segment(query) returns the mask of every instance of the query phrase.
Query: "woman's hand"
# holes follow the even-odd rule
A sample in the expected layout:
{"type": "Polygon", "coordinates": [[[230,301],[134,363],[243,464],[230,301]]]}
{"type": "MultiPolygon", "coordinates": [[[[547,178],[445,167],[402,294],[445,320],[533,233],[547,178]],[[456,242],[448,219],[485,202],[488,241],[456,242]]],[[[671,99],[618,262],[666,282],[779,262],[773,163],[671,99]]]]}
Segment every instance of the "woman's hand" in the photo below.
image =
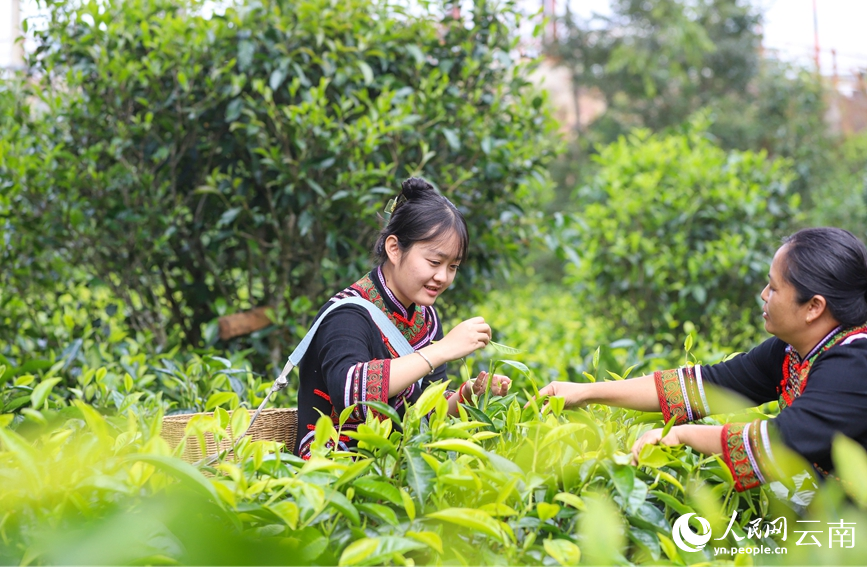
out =
{"type": "MultiPolygon", "coordinates": [[[[491,394],[494,396],[505,396],[508,392],[512,380],[505,376],[494,374],[491,383],[491,394]]],[[[484,394],[487,387],[489,373],[482,370],[475,380],[471,382],[473,392],[476,396],[480,396],[484,394]]]]}
{"type": "Polygon", "coordinates": [[[634,444],[631,451],[632,455],[632,465],[638,465],[640,452],[644,445],[649,444],[653,445],[660,444],[671,446],[685,443],[679,437],[679,427],[672,427],[668,434],[663,438],[662,436],[663,428],[659,428],[651,430],[643,434],[634,444]]]}
{"type": "Polygon", "coordinates": [[[491,329],[482,317],[475,317],[462,322],[451,330],[445,337],[430,348],[436,348],[443,363],[459,359],[464,357],[487,345],[491,339],[491,329]]]}
{"type": "Polygon", "coordinates": [[[555,381],[542,388],[539,392],[539,397],[552,396],[559,396],[565,398],[565,407],[581,406],[586,405],[589,397],[588,384],[576,383],[559,381],[555,381]]]}

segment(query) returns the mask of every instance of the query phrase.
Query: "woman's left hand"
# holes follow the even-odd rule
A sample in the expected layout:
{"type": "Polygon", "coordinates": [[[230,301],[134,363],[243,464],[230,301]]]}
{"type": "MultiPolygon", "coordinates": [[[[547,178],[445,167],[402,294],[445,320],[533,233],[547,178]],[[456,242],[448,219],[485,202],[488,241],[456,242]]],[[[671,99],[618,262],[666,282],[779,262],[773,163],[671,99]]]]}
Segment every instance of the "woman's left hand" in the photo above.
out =
{"type": "Polygon", "coordinates": [[[671,446],[683,443],[678,436],[678,427],[672,427],[668,434],[663,438],[662,436],[663,428],[659,428],[651,430],[643,434],[634,444],[631,451],[632,455],[632,465],[638,465],[640,452],[644,445],[649,444],[655,445],[660,444],[671,446]]]}
{"type": "MultiPolygon", "coordinates": [[[[512,380],[505,376],[494,374],[491,383],[491,394],[495,396],[505,396],[508,392],[512,380]]],[[[483,395],[487,387],[489,372],[482,371],[472,383],[472,388],[473,392],[476,396],[483,395]]]]}

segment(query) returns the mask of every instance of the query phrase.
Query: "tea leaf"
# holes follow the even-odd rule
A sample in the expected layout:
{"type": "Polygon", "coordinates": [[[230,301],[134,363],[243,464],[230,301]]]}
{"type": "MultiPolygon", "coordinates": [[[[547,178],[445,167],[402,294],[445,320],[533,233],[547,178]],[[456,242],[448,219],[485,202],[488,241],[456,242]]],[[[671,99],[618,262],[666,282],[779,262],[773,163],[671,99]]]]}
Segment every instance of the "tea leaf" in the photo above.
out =
{"type": "Polygon", "coordinates": [[[214,408],[222,406],[225,404],[230,404],[235,401],[237,401],[237,395],[233,392],[218,392],[211,395],[208,399],[205,405],[205,411],[209,411],[214,408]]]}
{"type": "Polygon", "coordinates": [[[430,482],[434,479],[435,473],[421,455],[421,448],[412,446],[406,446],[402,449],[406,457],[405,463],[406,471],[406,482],[411,487],[416,500],[421,505],[426,497],[429,493],[430,482]]]}
{"type": "Polygon", "coordinates": [[[411,522],[415,520],[416,514],[416,510],[415,505],[411,497],[408,492],[404,489],[400,489],[400,493],[403,503],[404,508],[411,522]]]}
{"type": "Polygon", "coordinates": [[[539,502],[536,507],[537,514],[540,521],[545,522],[550,519],[554,518],[560,510],[560,506],[556,504],[553,504],[545,502],[539,502]]]}
{"type": "Polygon", "coordinates": [[[232,434],[236,440],[248,430],[250,423],[250,414],[246,408],[240,408],[233,411],[230,419],[230,423],[232,434]]]}
{"type": "Polygon", "coordinates": [[[35,410],[43,407],[49,396],[53,387],[61,381],[61,378],[50,378],[52,379],[45,380],[36,386],[30,396],[32,406],[35,410]]]}
{"type": "Polygon", "coordinates": [[[338,565],[342,567],[360,564],[372,556],[376,551],[379,545],[377,539],[367,538],[363,538],[353,542],[345,548],[340,558],[338,565]]]}
{"type": "Polygon", "coordinates": [[[528,377],[530,377],[532,373],[530,369],[524,364],[520,362],[511,360],[500,360],[499,363],[507,365],[517,369],[523,374],[528,377]]]}
{"type": "Polygon", "coordinates": [[[372,461],[368,460],[359,460],[349,466],[335,483],[333,488],[339,488],[345,484],[353,480],[368,469],[372,461]]]}
{"type": "Polygon", "coordinates": [[[570,541],[563,539],[547,539],[543,541],[543,546],[547,554],[555,559],[560,565],[567,566],[576,565],[580,562],[581,554],[579,547],[570,541]]]}
{"type": "Polygon", "coordinates": [[[440,398],[442,398],[448,386],[448,382],[442,382],[444,383],[430,385],[423,392],[412,408],[418,418],[423,417],[432,411],[436,406],[440,398]]]}
{"type": "Polygon", "coordinates": [[[564,492],[557,494],[554,498],[555,501],[559,501],[564,503],[577,509],[582,511],[586,510],[586,506],[581,498],[573,494],[564,492]]]}
{"type": "Polygon", "coordinates": [[[834,438],[832,448],[832,454],[835,470],[842,481],[842,485],[846,493],[862,507],[867,507],[867,483],[863,482],[867,474],[867,452],[859,443],[841,434],[837,434],[834,438]]]}
{"type": "Polygon", "coordinates": [[[426,544],[409,538],[394,536],[384,536],[372,538],[364,538],[350,544],[344,551],[339,561],[340,566],[367,564],[384,564],[391,563],[390,558],[396,554],[403,554],[418,549],[424,548],[426,544]]]}
{"type": "Polygon", "coordinates": [[[479,510],[467,508],[449,508],[427,514],[426,517],[434,519],[464,527],[494,538],[504,544],[508,543],[507,542],[506,536],[498,522],[488,514],[479,510]]]}
{"type": "Polygon", "coordinates": [[[408,531],[405,535],[410,538],[423,543],[438,553],[442,554],[444,553],[443,549],[442,540],[439,535],[434,532],[428,531],[418,532],[408,531]]]}
{"type": "Polygon", "coordinates": [[[516,348],[505,345],[492,341],[487,344],[494,347],[498,351],[507,354],[518,354],[522,352],[521,350],[516,348]]]}
{"type": "Polygon", "coordinates": [[[392,420],[392,423],[399,424],[403,421],[396,410],[389,405],[383,402],[370,400],[370,401],[357,402],[362,405],[366,405],[375,410],[380,414],[392,420]]]}
{"type": "Polygon", "coordinates": [[[660,438],[666,437],[671,430],[674,425],[676,420],[676,416],[672,416],[668,421],[664,427],[661,433],[660,438]]]}
{"type": "Polygon", "coordinates": [[[366,497],[375,500],[386,500],[398,506],[403,506],[403,501],[399,490],[389,483],[369,478],[362,478],[355,481],[353,486],[357,492],[366,497]]]}
{"type": "Polygon", "coordinates": [[[326,497],[329,501],[330,506],[339,512],[357,526],[361,524],[361,518],[357,509],[347,497],[342,493],[336,490],[332,490],[328,492],[326,497]]]}
{"type": "Polygon", "coordinates": [[[639,465],[657,469],[668,464],[671,460],[668,456],[658,445],[646,444],[642,447],[639,457],[639,465]]]}
{"type": "Polygon", "coordinates": [[[149,464],[180,481],[184,485],[201,494],[212,499],[222,509],[223,503],[213,486],[195,467],[181,460],[158,455],[134,454],[124,460],[131,462],[143,462],[149,464]]]}
{"type": "Polygon", "coordinates": [[[553,443],[557,443],[565,437],[570,437],[574,435],[578,432],[586,428],[586,425],[582,423],[569,423],[563,425],[557,426],[546,434],[539,446],[539,450],[544,448],[553,443]]]}
{"type": "Polygon", "coordinates": [[[426,444],[423,447],[450,451],[454,451],[459,453],[468,454],[483,459],[487,458],[486,452],[479,446],[469,441],[461,439],[449,439],[426,444]]]}
{"type": "Polygon", "coordinates": [[[299,510],[298,505],[294,502],[287,499],[267,507],[273,512],[289,526],[293,530],[297,529],[299,518],[299,510]]]}
{"type": "Polygon", "coordinates": [[[383,505],[374,503],[361,503],[357,505],[358,510],[383,522],[393,526],[396,526],[400,523],[393,509],[383,505]]]}
{"type": "Polygon", "coordinates": [[[351,415],[357,404],[351,404],[342,410],[339,417],[339,426],[341,429],[351,415]]]}

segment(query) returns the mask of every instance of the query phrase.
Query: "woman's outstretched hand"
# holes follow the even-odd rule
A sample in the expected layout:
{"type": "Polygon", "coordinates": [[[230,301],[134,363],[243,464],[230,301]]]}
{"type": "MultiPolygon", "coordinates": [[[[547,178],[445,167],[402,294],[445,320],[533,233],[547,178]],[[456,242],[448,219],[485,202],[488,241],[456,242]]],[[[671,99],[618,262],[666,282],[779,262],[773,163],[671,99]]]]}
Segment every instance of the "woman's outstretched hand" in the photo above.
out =
{"type": "Polygon", "coordinates": [[[555,381],[542,388],[539,392],[539,397],[554,396],[559,396],[564,398],[566,407],[581,406],[586,405],[588,393],[587,389],[588,385],[586,384],[558,381],[555,381]]]}
{"type": "MultiPolygon", "coordinates": [[[[494,374],[491,383],[491,394],[494,396],[505,396],[508,392],[512,380],[505,376],[494,374]]],[[[489,372],[482,371],[472,383],[472,387],[473,393],[477,396],[483,395],[487,387],[489,372]]]]}
{"type": "Polygon", "coordinates": [[[456,360],[464,357],[487,345],[491,339],[491,328],[482,317],[475,317],[464,321],[456,326],[441,340],[435,344],[445,362],[456,360]]]}
{"type": "Polygon", "coordinates": [[[638,465],[640,453],[643,447],[647,444],[655,445],[660,444],[671,446],[684,443],[678,436],[679,427],[673,427],[665,437],[662,437],[663,428],[658,428],[648,431],[635,441],[631,450],[632,456],[632,465],[638,465]]]}

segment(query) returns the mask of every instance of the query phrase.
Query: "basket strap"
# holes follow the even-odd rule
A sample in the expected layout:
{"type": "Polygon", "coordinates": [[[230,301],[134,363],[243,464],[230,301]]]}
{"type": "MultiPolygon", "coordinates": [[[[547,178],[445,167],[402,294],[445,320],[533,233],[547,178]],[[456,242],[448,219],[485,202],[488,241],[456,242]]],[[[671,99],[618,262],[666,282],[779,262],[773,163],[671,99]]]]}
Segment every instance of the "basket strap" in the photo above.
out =
{"type": "Polygon", "coordinates": [[[399,356],[410,354],[415,351],[401,332],[387,316],[383,311],[371,302],[359,297],[348,297],[335,302],[328,307],[312,326],[304,338],[288,358],[295,366],[299,365],[322,321],[334,310],[347,305],[357,305],[367,310],[375,323],[386,337],[399,356]]]}
{"type": "Polygon", "coordinates": [[[320,325],[327,315],[336,309],[348,305],[356,305],[365,309],[399,356],[411,355],[414,350],[402,333],[382,310],[369,301],[358,297],[347,297],[335,302],[327,308],[311,327],[307,334],[292,353],[276,381],[272,391],[280,390],[288,385],[288,375],[294,367],[298,365],[308,349],[320,325]]]}

